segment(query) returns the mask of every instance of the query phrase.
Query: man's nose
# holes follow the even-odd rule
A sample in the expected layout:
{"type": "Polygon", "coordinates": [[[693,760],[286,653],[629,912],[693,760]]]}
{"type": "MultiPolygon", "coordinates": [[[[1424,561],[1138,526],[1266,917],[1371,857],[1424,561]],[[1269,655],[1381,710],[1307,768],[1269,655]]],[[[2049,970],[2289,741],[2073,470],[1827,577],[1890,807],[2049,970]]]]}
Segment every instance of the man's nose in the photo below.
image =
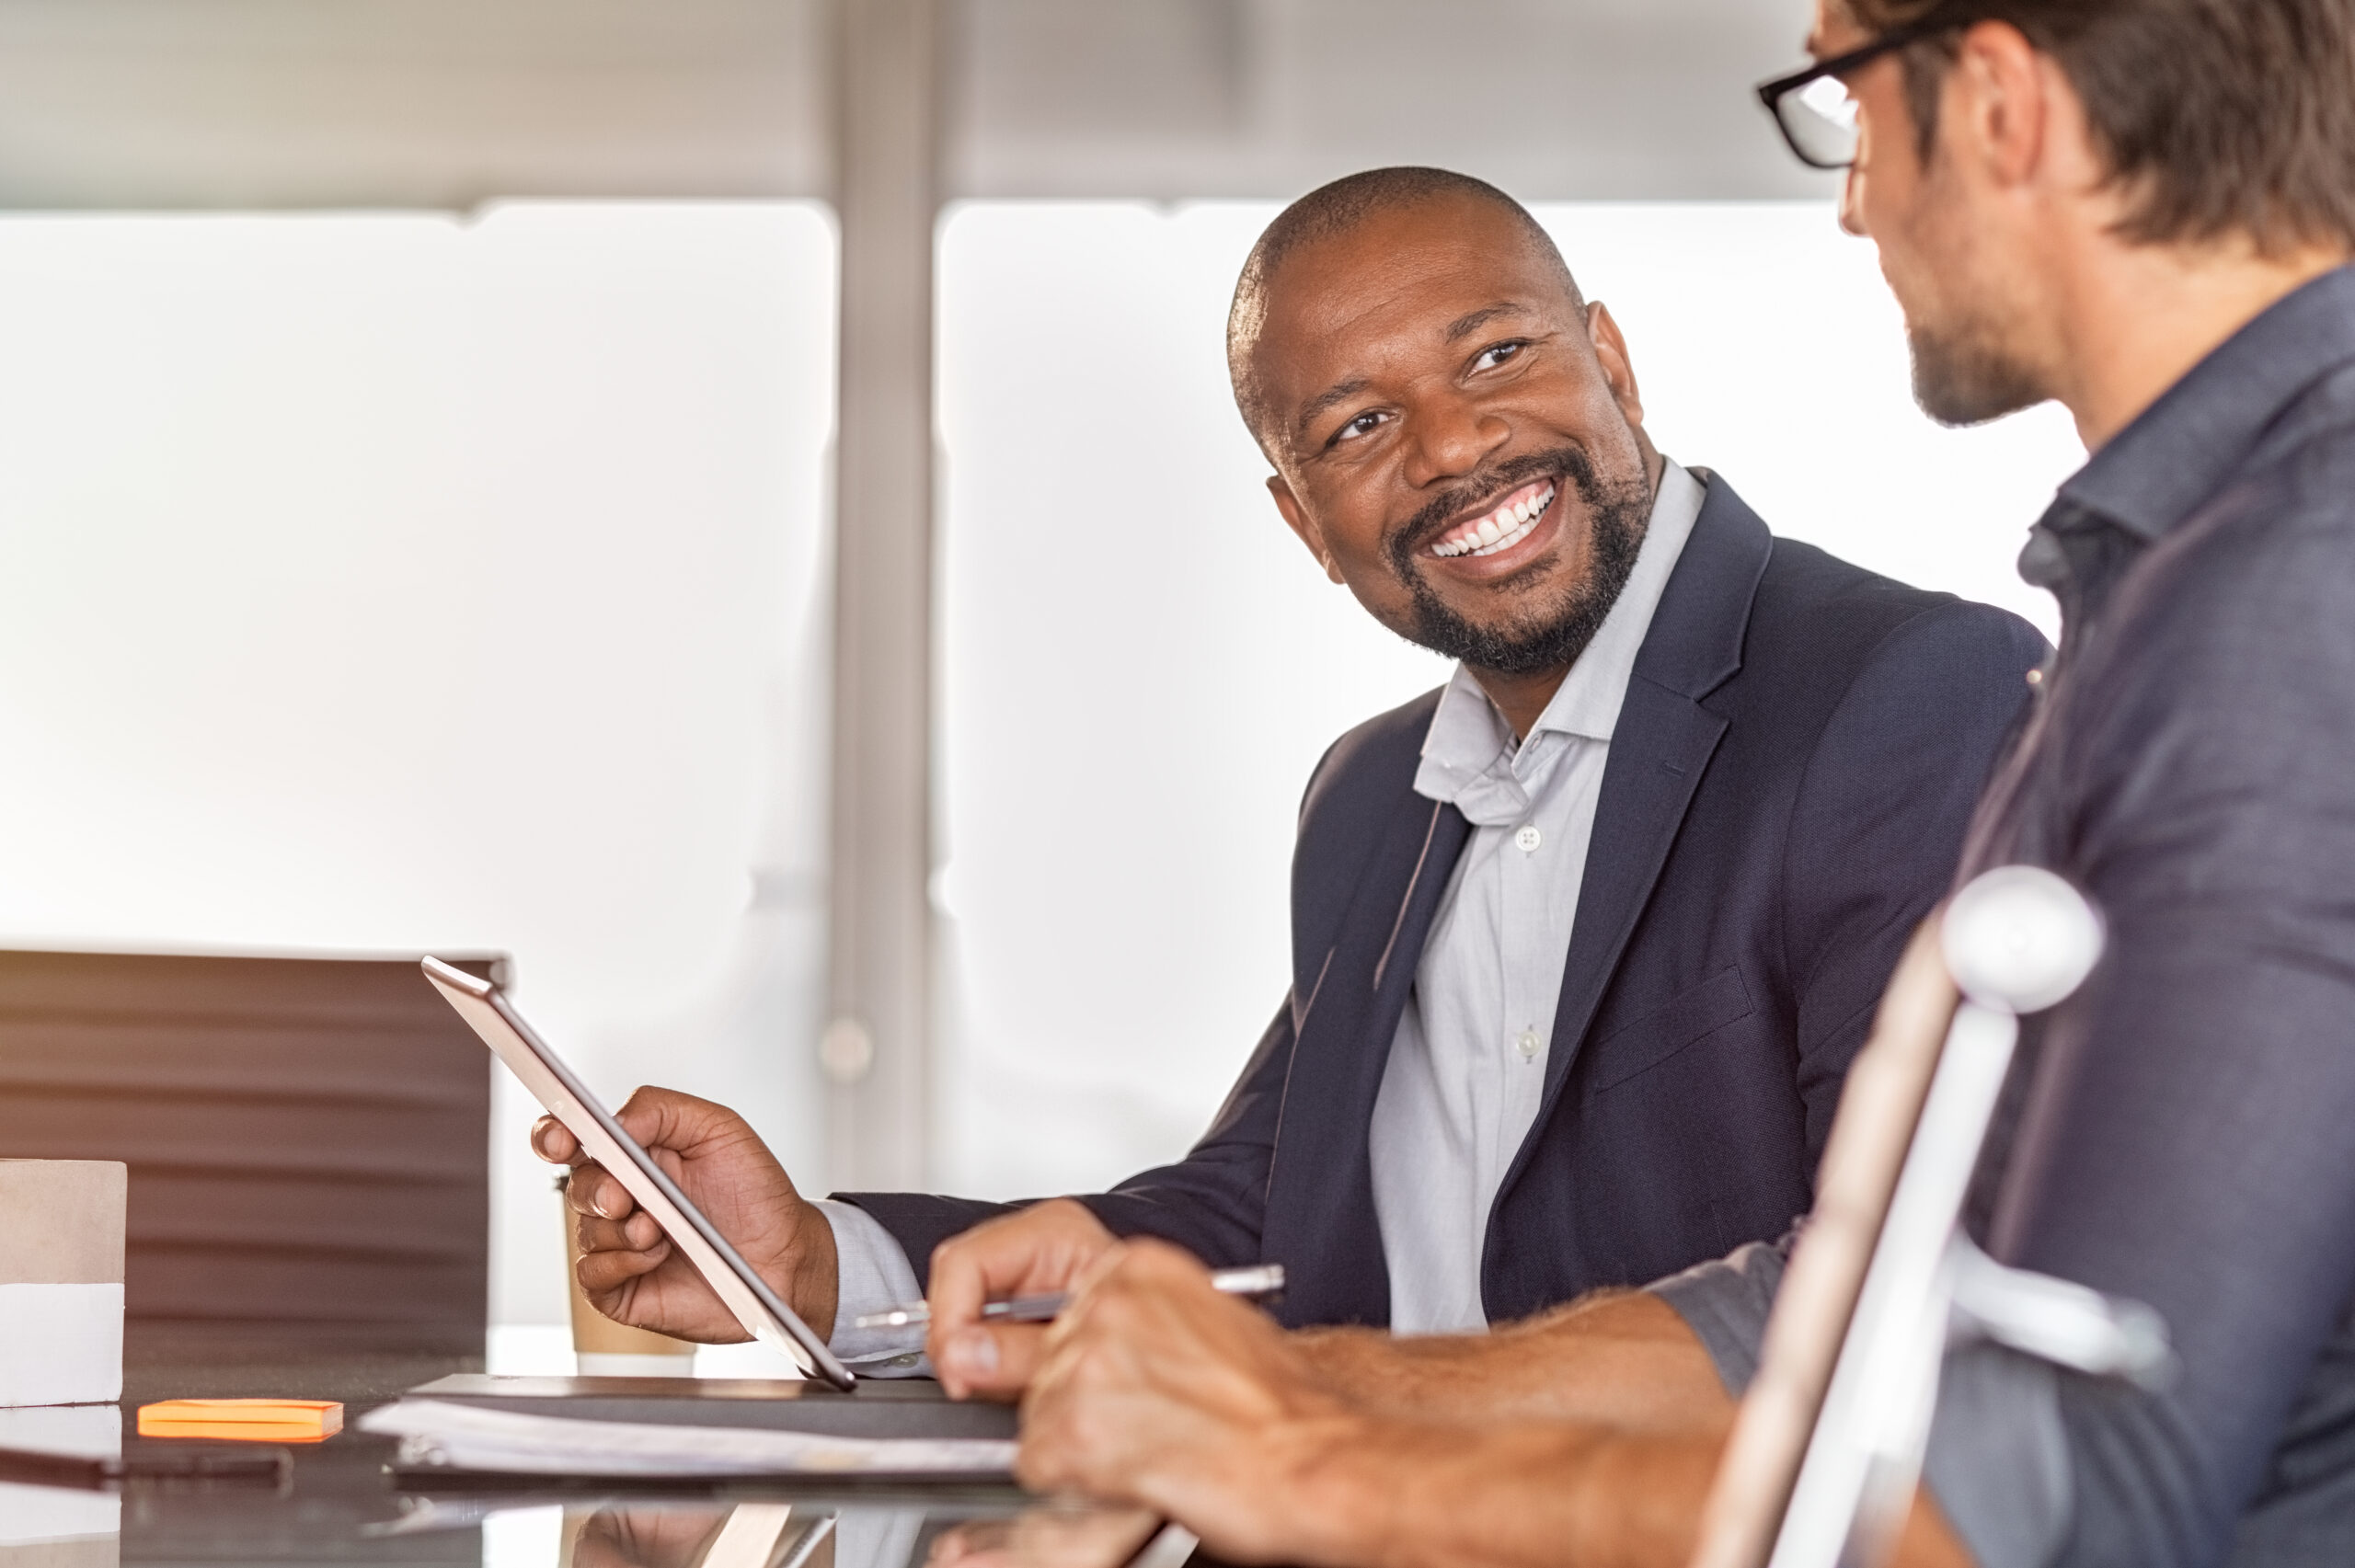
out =
{"type": "Polygon", "coordinates": [[[1511,438],[1511,423],[1498,414],[1483,412],[1474,400],[1451,396],[1429,399],[1410,415],[1410,441],[1406,479],[1416,487],[1471,474],[1511,438]]]}
{"type": "Polygon", "coordinates": [[[1869,237],[1862,209],[1863,175],[1859,167],[1852,165],[1843,175],[1838,209],[1838,222],[1844,231],[1855,237],[1869,237]]]}

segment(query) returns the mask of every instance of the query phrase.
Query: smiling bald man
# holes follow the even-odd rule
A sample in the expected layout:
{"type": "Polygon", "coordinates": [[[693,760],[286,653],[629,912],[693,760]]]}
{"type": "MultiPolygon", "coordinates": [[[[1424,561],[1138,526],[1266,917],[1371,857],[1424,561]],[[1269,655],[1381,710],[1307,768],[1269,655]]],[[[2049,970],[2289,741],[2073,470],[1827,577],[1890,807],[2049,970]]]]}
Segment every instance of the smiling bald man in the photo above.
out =
{"type": "MultiPolygon", "coordinates": [[[[1772,533],[1722,477],[1667,461],[1649,441],[1630,349],[1603,305],[1586,302],[1545,231],[1502,191],[1461,175],[1407,167],[1351,176],[1295,202],[1260,237],[1237,287],[1228,345],[1237,404],[1271,464],[1274,505],[1322,567],[1386,627],[1461,661],[1450,683],[1337,740],[1308,784],[1293,864],[1292,987],[1214,1124],[1187,1158],[1102,1194],[1017,1207],[904,1193],[809,1203],[732,1113],[679,1094],[644,1090],[622,1115],[843,1356],[870,1370],[937,1368],[954,1391],[1012,1392],[1029,1373],[1038,1331],[981,1324],[983,1299],[1062,1287],[1119,1235],[1155,1234],[1216,1265],[1277,1261],[1289,1270],[1283,1321],[1435,1333],[1482,1329],[1608,1288],[1632,1287],[1784,1231],[1804,1209],[1844,1076],[1902,944],[1949,881],[1970,805],[2047,650],[2035,631],[2005,612],[1892,582],[1772,533]],[[860,1332],[851,1318],[930,1288],[934,1331],[860,1332]]],[[[706,1340],[741,1333],[615,1184],[592,1172],[576,1183],[592,1299],[622,1320],[706,1340]]],[[[543,1126],[544,1156],[578,1159],[562,1129],[543,1126]]],[[[1631,1297],[1632,1333],[1665,1307],[1631,1297]]]]}

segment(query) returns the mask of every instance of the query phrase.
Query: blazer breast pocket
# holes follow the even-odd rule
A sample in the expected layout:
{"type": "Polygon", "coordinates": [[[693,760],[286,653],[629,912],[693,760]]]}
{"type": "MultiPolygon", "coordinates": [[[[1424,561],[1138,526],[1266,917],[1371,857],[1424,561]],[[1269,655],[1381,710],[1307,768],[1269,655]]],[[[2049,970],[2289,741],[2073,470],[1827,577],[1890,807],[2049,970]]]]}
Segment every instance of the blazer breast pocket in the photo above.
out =
{"type": "Polygon", "coordinates": [[[1751,1015],[1756,1010],[1737,966],[1729,966],[1705,981],[1683,992],[1663,1006],[1616,1029],[1592,1047],[1595,1069],[1591,1093],[1603,1092],[1640,1075],[1714,1033],[1751,1015]]]}

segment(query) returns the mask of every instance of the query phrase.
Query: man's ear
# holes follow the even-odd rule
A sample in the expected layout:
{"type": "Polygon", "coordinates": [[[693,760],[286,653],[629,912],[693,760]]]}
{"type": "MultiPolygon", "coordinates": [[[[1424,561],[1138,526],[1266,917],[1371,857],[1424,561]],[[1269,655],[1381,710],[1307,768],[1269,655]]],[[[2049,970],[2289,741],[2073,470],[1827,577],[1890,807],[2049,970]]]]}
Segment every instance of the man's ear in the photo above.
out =
{"type": "Polygon", "coordinates": [[[1585,306],[1590,340],[1615,402],[1630,426],[1640,430],[1645,414],[1641,395],[1623,336],[1605,305],[1598,301],[1585,306]]]}
{"type": "Polygon", "coordinates": [[[1270,475],[1265,482],[1279,511],[1287,525],[1316,558],[1332,582],[1341,585],[1344,579],[1319,531],[1281,475],[1270,475]]]}
{"type": "MultiPolygon", "coordinates": [[[[2041,58],[2026,36],[2010,24],[1988,20],[1964,32],[1942,97],[1940,124],[1953,123],[1961,132],[1958,153],[1968,149],[2000,187],[2017,188],[2035,177],[2044,158],[2053,88],[2071,92],[2057,67],[2041,58]]],[[[2098,174],[2099,158],[2089,155],[2088,160],[2098,174]]]]}

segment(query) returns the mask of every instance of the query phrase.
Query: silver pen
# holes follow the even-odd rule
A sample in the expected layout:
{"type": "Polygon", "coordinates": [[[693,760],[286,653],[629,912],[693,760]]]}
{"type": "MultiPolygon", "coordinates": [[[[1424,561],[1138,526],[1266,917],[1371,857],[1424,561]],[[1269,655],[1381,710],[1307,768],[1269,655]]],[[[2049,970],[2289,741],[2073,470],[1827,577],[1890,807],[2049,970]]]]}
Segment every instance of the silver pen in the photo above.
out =
{"type": "MultiPolygon", "coordinates": [[[[1270,1264],[1215,1271],[1211,1277],[1212,1288],[1223,1294],[1260,1299],[1281,1292],[1284,1286],[1284,1270],[1281,1265],[1270,1264]]],[[[1034,1322],[1049,1322],[1059,1314],[1068,1300],[1065,1293],[1056,1292],[984,1303],[980,1315],[986,1320],[1034,1322]]],[[[893,1328],[925,1323],[930,1320],[929,1306],[923,1300],[898,1305],[884,1311],[860,1315],[854,1320],[854,1326],[860,1329],[893,1328]]]]}

